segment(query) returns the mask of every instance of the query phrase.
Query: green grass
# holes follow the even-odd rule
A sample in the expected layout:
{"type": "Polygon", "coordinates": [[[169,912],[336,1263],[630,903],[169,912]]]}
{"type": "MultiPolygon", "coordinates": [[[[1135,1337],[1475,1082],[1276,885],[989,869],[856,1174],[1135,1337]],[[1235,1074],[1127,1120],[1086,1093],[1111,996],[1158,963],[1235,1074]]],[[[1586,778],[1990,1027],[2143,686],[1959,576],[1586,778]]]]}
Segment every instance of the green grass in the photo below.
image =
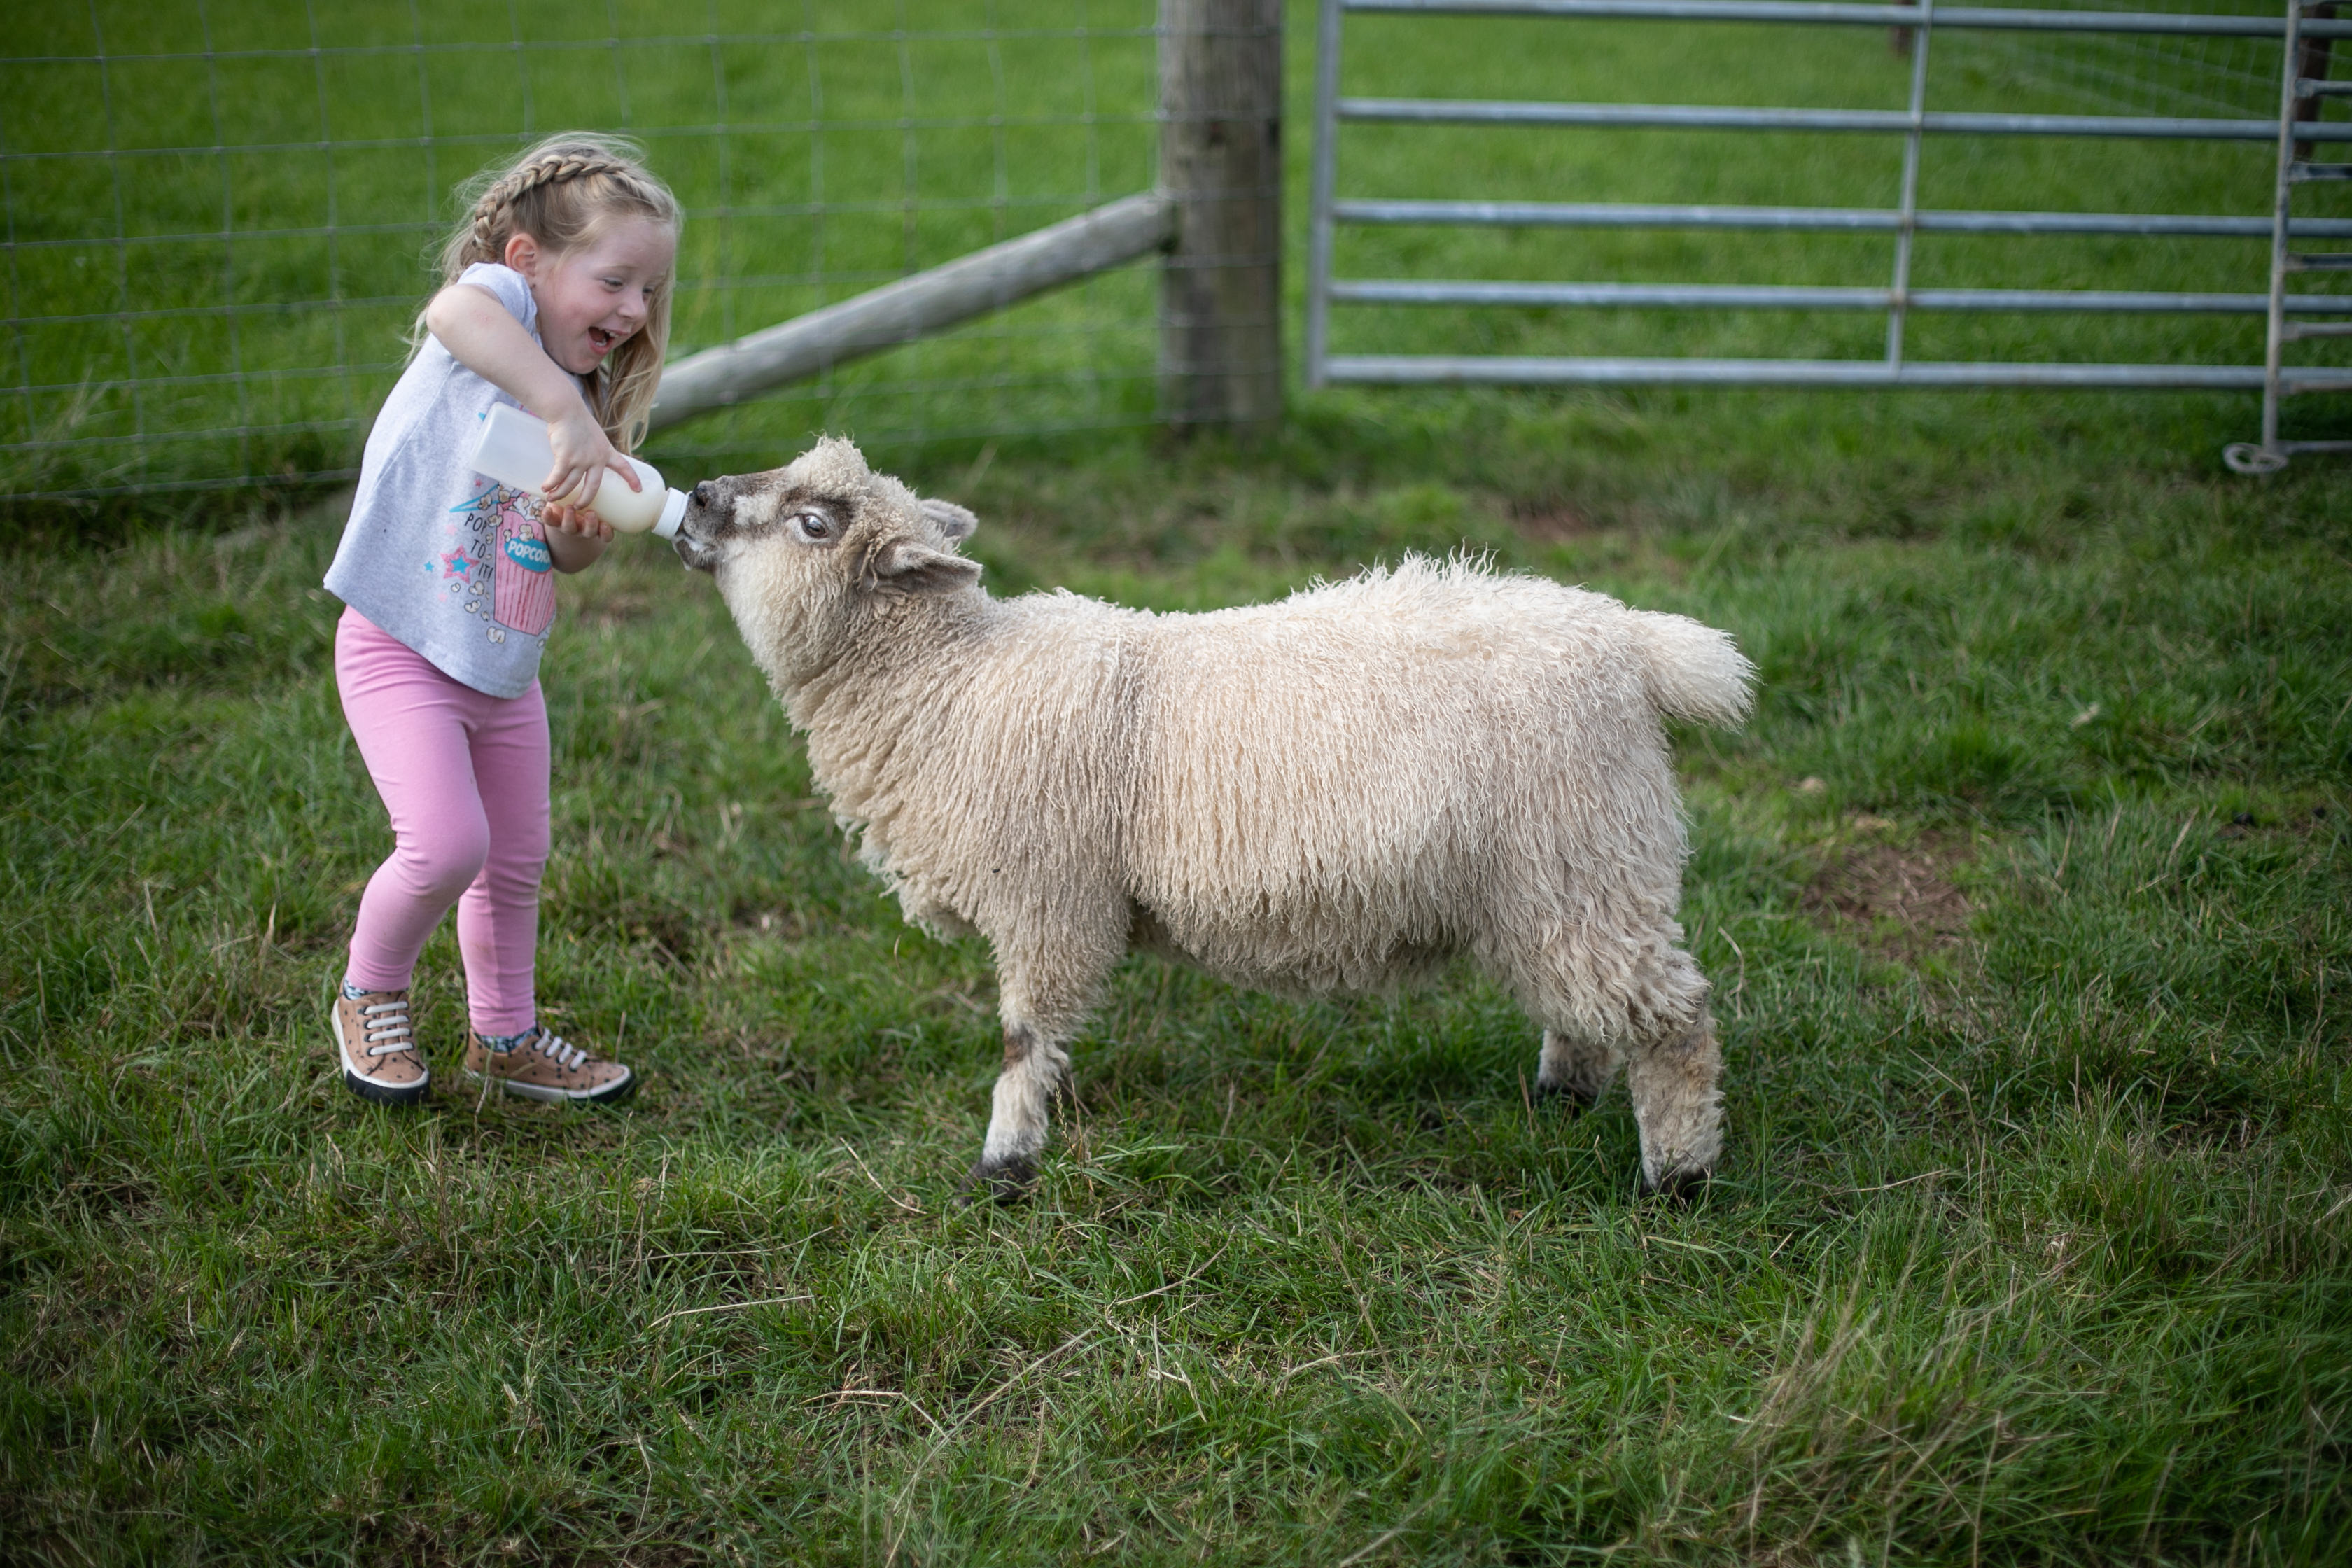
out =
{"type": "MultiPolygon", "coordinates": [[[[986,952],[914,934],[842,852],[792,738],[707,584],[634,544],[566,588],[547,674],[559,760],[541,974],[551,1016],[646,1074],[634,1108],[577,1114],[447,1092],[415,1115],[363,1106],[336,1083],[321,1018],[359,884],[388,843],[328,673],[330,510],[8,558],[0,782],[0,1537],[11,1560],[1031,1562],[2341,1563],[2352,1532],[2352,479],[2316,464],[2258,487],[2215,471],[2236,401],[1705,396],[1412,398],[1318,399],[1267,452],[1129,443],[909,471],[982,513],[976,546],[999,592],[1059,583],[1163,608],[1234,603],[1410,549],[1470,548],[1731,627],[1765,672],[1762,711],[1746,734],[1679,737],[1696,841],[1685,913],[1724,1019],[1730,1149],[1718,1182],[1687,1209],[1635,1199],[1636,1133],[1621,1088],[1580,1121],[1528,1106],[1533,1030],[1474,979],[1383,1001],[1284,1003],[1137,959],[1076,1052],[1077,1090],[1030,1208],[955,1209],[997,1058],[986,952]],[[1908,866],[1941,903],[1890,892],[1908,866]]],[[[446,933],[419,972],[425,1036],[447,1082],[463,1015],[446,933]]]]}

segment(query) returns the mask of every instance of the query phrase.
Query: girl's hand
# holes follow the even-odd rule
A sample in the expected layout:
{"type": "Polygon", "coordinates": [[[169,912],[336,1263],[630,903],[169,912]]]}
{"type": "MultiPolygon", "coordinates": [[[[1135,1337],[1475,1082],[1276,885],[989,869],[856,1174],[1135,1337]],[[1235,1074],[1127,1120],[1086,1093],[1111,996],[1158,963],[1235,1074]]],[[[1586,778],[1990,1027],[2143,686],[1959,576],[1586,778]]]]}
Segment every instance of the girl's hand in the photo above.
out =
{"type": "Polygon", "coordinates": [[[579,572],[597,561],[614,535],[611,526],[590,508],[551,501],[545,504],[540,515],[555,570],[567,574],[579,572]]]}
{"type": "Polygon", "coordinates": [[[609,542],[614,536],[613,528],[591,508],[566,503],[550,501],[543,506],[541,518],[543,526],[551,532],[559,532],[601,542],[609,542]]]}
{"type": "Polygon", "coordinates": [[[601,483],[609,483],[605,470],[614,471],[633,490],[641,489],[634,469],[613,446],[583,401],[574,396],[569,408],[548,424],[556,465],[541,491],[551,502],[559,500],[577,509],[591,506],[601,483]]]}

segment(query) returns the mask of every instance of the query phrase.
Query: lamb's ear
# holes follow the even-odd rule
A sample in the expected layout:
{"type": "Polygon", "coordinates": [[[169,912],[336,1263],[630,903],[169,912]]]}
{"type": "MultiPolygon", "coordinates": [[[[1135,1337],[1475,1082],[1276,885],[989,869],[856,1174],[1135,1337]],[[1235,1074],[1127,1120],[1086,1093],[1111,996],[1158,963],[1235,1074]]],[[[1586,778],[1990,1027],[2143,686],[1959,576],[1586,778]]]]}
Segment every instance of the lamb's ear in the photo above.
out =
{"type": "Polygon", "coordinates": [[[970,536],[976,529],[978,521],[975,514],[967,508],[944,500],[924,499],[919,502],[920,510],[926,518],[942,530],[950,542],[959,542],[970,536]]]}
{"type": "Polygon", "coordinates": [[[913,539],[898,538],[879,545],[870,559],[867,571],[868,582],[878,591],[908,595],[950,594],[975,584],[982,574],[980,563],[951,553],[937,551],[913,539]]]}

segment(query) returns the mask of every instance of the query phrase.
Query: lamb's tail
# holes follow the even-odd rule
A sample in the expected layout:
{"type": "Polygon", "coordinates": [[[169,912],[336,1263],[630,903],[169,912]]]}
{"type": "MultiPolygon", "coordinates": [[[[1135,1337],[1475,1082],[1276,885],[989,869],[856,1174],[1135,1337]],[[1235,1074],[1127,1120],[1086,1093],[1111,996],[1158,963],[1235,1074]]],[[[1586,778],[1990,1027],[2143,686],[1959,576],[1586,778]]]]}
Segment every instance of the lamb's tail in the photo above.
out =
{"type": "Polygon", "coordinates": [[[1723,728],[1736,728],[1747,720],[1751,709],[1755,667],[1738,651],[1729,635],[1683,616],[1636,611],[1632,616],[1637,644],[1647,660],[1643,681],[1651,700],[1664,713],[1723,728]]]}

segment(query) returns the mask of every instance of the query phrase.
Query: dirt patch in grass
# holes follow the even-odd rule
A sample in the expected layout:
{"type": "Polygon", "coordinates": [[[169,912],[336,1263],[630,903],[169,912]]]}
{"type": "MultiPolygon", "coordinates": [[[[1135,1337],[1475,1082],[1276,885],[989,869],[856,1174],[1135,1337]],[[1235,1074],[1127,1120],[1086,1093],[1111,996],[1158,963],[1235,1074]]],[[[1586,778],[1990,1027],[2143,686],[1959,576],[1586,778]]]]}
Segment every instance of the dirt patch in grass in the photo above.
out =
{"type": "Polygon", "coordinates": [[[1597,525],[1584,509],[1563,500],[1549,500],[1518,503],[1511,508],[1511,520],[1519,534],[1538,544],[1559,544],[1584,539],[1597,531],[1597,525]]]}
{"type": "Polygon", "coordinates": [[[1838,855],[1815,876],[1803,895],[1803,907],[1817,922],[1879,948],[1910,959],[1962,943],[1973,909],[1965,894],[1950,879],[1949,870],[1972,858],[1967,842],[1934,836],[1907,845],[1876,842],[1853,845],[1838,855]]]}
{"type": "Polygon", "coordinates": [[[582,606],[581,616],[588,623],[600,626],[620,626],[641,619],[653,613],[656,605],[650,595],[621,589],[600,594],[582,606]]]}

